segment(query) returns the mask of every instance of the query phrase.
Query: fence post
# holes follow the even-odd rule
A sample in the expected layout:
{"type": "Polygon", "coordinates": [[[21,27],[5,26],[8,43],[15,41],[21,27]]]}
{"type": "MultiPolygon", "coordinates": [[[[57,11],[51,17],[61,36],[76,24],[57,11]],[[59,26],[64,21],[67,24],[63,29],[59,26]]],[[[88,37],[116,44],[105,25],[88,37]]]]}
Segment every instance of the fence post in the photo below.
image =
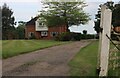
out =
{"type": "Polygon", "coordinates": [[[108,6],[102,5],[101,8],[101,20],[100,27],[103,29],[101,34],[100,34],[99,49],[99,57],[100,67],[100,71],[99,76],[107,76],[108,68],[109,53],[110,42],[106,35],[108,35],[110,38],[111,28],[111,24],[112,14],[111,10],[106,7],[108,6]]]}
{"type": "Polygon", "coordinates": [[[104,12],[106,8],[107,7],[102,5],[101,8],[101,17],[100,22],[101,20],[100,25],[100,27],[101,29],[99,29],[100,32],[99,33],[99,44],[98,53],[98,57],[97,70],[97,74],[99,75],[101,67],[100,69],[100,57],[101,49],[102,37],[102,31],[100,31],[101,30],[103,28],[103,21],[102,23],[103,19],[104,15],[103,17],[104,13],[104,12]]]}

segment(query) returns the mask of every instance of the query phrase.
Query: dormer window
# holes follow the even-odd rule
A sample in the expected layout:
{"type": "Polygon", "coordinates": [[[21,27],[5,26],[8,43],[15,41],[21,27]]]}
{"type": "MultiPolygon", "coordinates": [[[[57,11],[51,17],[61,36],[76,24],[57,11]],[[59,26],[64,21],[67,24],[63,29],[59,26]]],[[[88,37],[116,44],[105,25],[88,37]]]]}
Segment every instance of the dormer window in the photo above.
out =
{"type": "Polygon", "coordinates": [[[42,24],[40,21],[39,26],[40,27],[44,27],[45,26],[43,22],[42,24]]]}
{"type": "Polygon", "coordinates": [[[37,18],[36,25],[36,31],[48,31],[48,27],[46,26],[45,21],[42,20],[44,19],[39,18],[38,20],[37,18]]]}
{"type": "Polygon", "coordinates": [[[42,23],[39,23],[40,26],[42,26],[42,23]]]}

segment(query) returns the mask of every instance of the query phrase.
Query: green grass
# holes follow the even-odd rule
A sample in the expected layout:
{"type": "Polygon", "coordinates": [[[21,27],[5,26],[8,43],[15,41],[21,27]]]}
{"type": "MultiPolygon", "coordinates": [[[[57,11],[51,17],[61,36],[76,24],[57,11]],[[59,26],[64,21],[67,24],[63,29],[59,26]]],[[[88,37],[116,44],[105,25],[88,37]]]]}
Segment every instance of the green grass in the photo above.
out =
{"type": "Polygon", "coordinates": [[[46,48],[53,46],[62,44],[67,43],[69,42],[52,41],[53,40],[3,40],[2,43],[2,55],[3,59],[14,56],[21,54],[30,52],[41,49],[46,48]]]}
{"type": "Polygon", "coordinates": [[[93,42],[87,46],[81,49],[76,55],[69,63],[70,69],[70,76],[96,76],[96,71],[97,61],[98,47],[98,41],[95,41],[93,42]]]}
{"type": "Polygon", "coordinates": [[[0,40],[0,60],[2,57],[2,40],[0,40]]]}

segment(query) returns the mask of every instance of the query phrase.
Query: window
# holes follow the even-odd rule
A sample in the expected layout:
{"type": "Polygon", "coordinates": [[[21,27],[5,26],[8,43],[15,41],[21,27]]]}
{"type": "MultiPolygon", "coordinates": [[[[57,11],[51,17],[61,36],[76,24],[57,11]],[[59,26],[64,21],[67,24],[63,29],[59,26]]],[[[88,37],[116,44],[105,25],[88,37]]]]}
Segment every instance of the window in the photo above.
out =
{"type": "Polygon", "coordinates": [[[39,23],[40,26],[42,26],[42,23],[39,23]]]}
{"type": "Polygon", "coordinates": [[[58,32],[52,32],[50,33],[52,37],[59,35],[58,34],[58,32]]]}
{"type": "Polygon", "coordinates": [[[34,36],[34,32],[29,32],[28,36],[29,34],[29,37],[33,37],[34,36]]]}
{"type": "Polygon", "coordinates": [[[44,27],[44,24],[43,23],[39,23],[39,27],[44,27]]]}
{"type": "Polygon", "coordinates": [[[41,32],[41,36],[48,36],[48,32],[44,31],[45,32],[41,32]]]}

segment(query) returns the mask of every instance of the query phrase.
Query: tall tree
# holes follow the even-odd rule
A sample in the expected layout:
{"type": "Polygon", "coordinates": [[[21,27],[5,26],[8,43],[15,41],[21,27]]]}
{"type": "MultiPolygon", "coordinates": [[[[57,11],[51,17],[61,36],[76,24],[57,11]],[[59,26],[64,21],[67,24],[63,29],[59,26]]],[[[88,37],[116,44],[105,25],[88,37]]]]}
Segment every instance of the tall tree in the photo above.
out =
{"type": "Polygon", "coordinates": [[[15,19],[15,17],[14,19],[13,14],[12,8],[11,10],[7,5],[8,4],[4,4],[2,7],[2,39],[13,39],[15,36],[15,26],[14,28],[15,22],[14,23],[15,19]]]}
{"type": "Polygon", "coordinates": [[[46,20],[47,27],[48,26],[55,26],[59,25],[64,24],[67,26],[67,30],[69,26],[75,25],[86,24],[90,19],[88,14],[84,12],[83,8],[87,5],[85,3],[81,1],[82,2],[43,2],[44,7],[45,6],[43,11],[42,9],[40,16],[45,18],[46,20]]]}
{"type": "MultiPolygon", "coordinates": [[[[96,21],[94,22],[95,24],[94,29],[97,33],[97,34],[101,31],[100,26],[101,13],[101,5],[100,3],[97,14],[95,16],[96,21]]],[[[107,2],[103,4],[105,5],[110,9],[113,11],[114,7],[114,2],[110,1],[107,2]]]]}
{"type": "Polygon", "coordinates": [[[85,34],[87,34],[87,30],[83,30],[83,34],[87,35],[85,34]]]}
{"type": "Polygon", "coordinates": [[[17,28],[16,29],[17,34],[19,39],[24,39],[25,37],[25,26],[26,22],[21,21],[17,22],[19,23],[17,28]]]}
{"type": "Polygon", "coordinates": [[[2,38],[2,17],[1,19],[2,15],[2,10],[0,5],[0,41],[2,38]]]}
{"type": "Polygon", "coordinates": [[[113,26],[120,26],[120,1],[117,5],[116,3],[115,6],[113,10],[113,26]]]}

